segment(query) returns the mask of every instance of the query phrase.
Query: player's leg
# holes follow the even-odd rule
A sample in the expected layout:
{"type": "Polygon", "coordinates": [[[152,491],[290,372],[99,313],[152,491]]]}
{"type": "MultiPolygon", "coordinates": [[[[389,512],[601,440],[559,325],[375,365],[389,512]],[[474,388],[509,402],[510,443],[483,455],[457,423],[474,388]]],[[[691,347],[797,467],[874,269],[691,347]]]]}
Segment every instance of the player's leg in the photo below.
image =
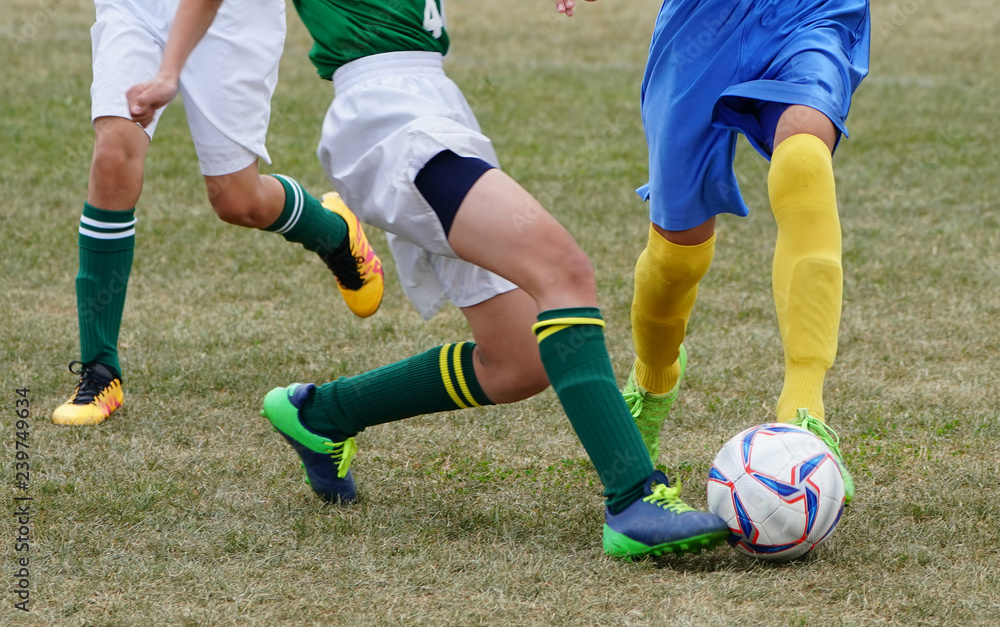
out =
{"type": "Polygon", "coordinates": [[[749,28],[744,36],[747,49],[758,52],[744,56],[745,75],[757,78],[730,87],[720,96],[716,111],[720,123],[739,128],[758,151],[772,160],[768,182],[769,195],[778,230],[773,269],[774,294],[786,357],[785,383],[777,407],[777,418],[785,422],[794,418],[801,407],[820,420],[825,414],[822,397],[823,380],[836,352],[842,293],[841,238],[831,155],[840,137],[846,134],[846,120],[854,90],[868,71],[869,10],[867,0],[845,0],[835,3],[818,3],[808,8],[806,20],[799,6],[766,7],[773,29],[749,28]],[[787,33],[775,38],[775,32],[787,33]]]}
{"type": "Polygon", "coordinates": [[[313,490],[326,501],[351,502],[357,495],[349,464],[357,448],[352,437],[368,427],[413,416],[514,401],[529,397],[547,387],[547,380],[538,357],[537,343],[527,330],[534,319],[534,303],[522,290],[512,290],[462,309],[472,325],[475,341],[444,345],[395,363],[355,376],[341,378],[321,386],[295,384],[273,390],[265,397],[263,413],[301,457],[313,490]]]}
{"type": "Polygon", "coordinates": [[[663,426],[676,401],[687,364],[687,354],[683,343],[700,284],[714,257],[716,216],[722,212],[745,216],[749,212],[741,197],[732,167],[736,133],[715,125],[712,108],[719,93],[738,78],[739,66],[731,60],[739,57],[742,38],[741,20],[749,4],[707,0],[678,9],[679,3],[665,3],[658,18],[642,85],[641,110],[649,157],[649,183],[638,191],[649,204],[650,227],[645,247],[635,264],[633,301],[631,310],[632,334],[636,358],[622,393],[638,425],[651,458],[657,460],[663,426]],[[691,32],[709,36],[697,50],[690,49],[691,32]],[[709,22],[716,25],[709,34],[703,31],[709,22]]]}
{"type": "Polygon", "coordinates": [[[261,176],[255,158],[252,164],[234,173],[204,177],[210,202],[220,219],[231,224],[278,233],[288,241],[297,243],[318,255],[335,275],[339,289],[350,309],[358,316],[365,317],[375,314],[381,302],[383,290],[383,274],[380,260],[369,243],[358,220],[335,193],[328,194],[320,201],[308,193],[296,180],[283,175],[261,176]]]}
{"type": "MultiPolygon", "coordinates": [[[[832,167],[831,153],[841,135],[846,135],[846,120],[854,90],[868,72],[870,25],[868,0],[841,0],[835,3],[815,3],[806,8],[792,3],[769,5],[749,4],[748,27],[742,30],[741,82],[728,87],[720,96],[715,107],[716,124],[742,131],[755,149],[771,161],[768,183],[769,195],[778,230],[773,269],[773,287],[786,361],[785,379],[777,410],[778,420],[808,423],[825,438],[840,458],[836,437],[822,422],[825,412],[822,396],[823,381],[836,353],[842,294],[841,238],[832,167]],[[772,26],[760,28],[765,21],[772,26]]],[[[844,467],[848,502],[853,496],[853,482],[844,467]]]]}
{"type": "Polygon", "coordinates": [[[512,290],[462,310],[473,326],[474,342],[462,342],[440,346],[410,358],[355,376],[342,378],[317,388],[300,407],[300,417],[307,426],[339,442],[369,427],[414,416],[522,400],[544,389],[548,383],[538,358],[537,345],[527,331],[534,320],[534,302],[520,290],[512,290]],[[527,322],[518,334],[513,332],[519,322],[527,322]]]}
{"type": "Polygon", "coordinates": [[[144,164],[150,139],[141,128],[130,120],[106,115],[94,121],[95,145],[88,183],[88,193],[81,220],[79,242],[81,259],[77,283],[78,310],[81,333],[81,360],[86,364],[97,363],[112,367],[117,374],[121,372],[117,349],[117,342],[134,248],[135,220],[134,209],[142,188],[144,164]]]}
{"type": "Polygon", "coordinates": [[[715,240],[715,217],[696,227],[680,231],[669,231],[651,223],[646,247],[637,260],[634,275],[634,293],[631,311],[633,344],[636,352],[636,359],[623,391],[623,395],[638,426],[651,459],[655,463],[658,457],[662,427],[677,397],[688,357],[682,343],[698,292],[698,285],[709,269],[714,254],[715,240]]]}
{"type": "Polygon", "coordinates": [[[794,105],[784,110],[777,123],[768,183],[769,195],[778,230],[773,262],[772,285],[785,357],[784,382],[777,409],[778,419],[800,425],[819,435],[830,447],[840,464],[845,482],[845,502],[852,502],[855,490],[853,479],[844,462],[836,432],[826,425],[823,391],[825,377],[836,356],[843,293],[842,242],[831,154],[840,133],[826,115],[809,107],[794,105]]]}
{"type": "Polygon", "coordinates": [[[681,501],[679,485],[670,489],[667,477],[654,470],[637,429],[617,387],[604,339],[604,322],[596,305],[596,288],[590,262],[569,233],[515,181],[496,168],[485,173],[470,189],[455,218],[447,238],[458,255],[521,286],[535,301],[540,312],[532,328],[537,338],[542,365],[577,435],[593,463],[604,486],[607,507],[604,546],[606,552],[620,556],[696,551],[719,544],[729,534],[724,522],[714,516],[694,511],[681,501]]]}
{"type": "MultiPolygon", "coordinates": [[[[353,436],[368,427],[413,416],[520,400],[545,389],[547,381],[530,328],[538,309],[531,297],[480,268],[457,259],[434,256],[427,260],[434,269],[434,279],[448,287],[447,296],[462,308],[473,329],[474,342],[448,344],[356,376],[342,378],[322,386],[293,386],[272,391],[265,400],[264,413],[301,456],[314,491],[328,501],[350,501],[355,493],[353,478],[347,476],[350,460],[336,454],[334,459],[320,455],[327,449],[354,451],[353,436]]],[[[467,180],[466,189],[484,169],[476,167],[469,171],[450,171],[447,181],[467,180]]],[[[450,208],[441,212],[443,223],[449,224],[465,191],[451,196],[450,208]]],[[[419,175],[417,187],[433,198],[435,204],[442,202],[425,184],[425,177],[419,175]]]]}
{"type": "Polygon", "coordinates": [[[237,4],[223,3],[211,27],[191,54],[179,81],[189,125],[212,206],[221,219],[232,224],[272,231],[318,254],[334,274],[348,307],[358,316],[373,315],[381,302],[383,281],[381,264],[351,211],[333,195],[321,201],[306,192],[298,182],[287,176],[260,176],[257,159],[271,163],[265,144],[271,112],[271,100],[277,81],[279,63],[285,35],[285,11],[283,2],[264,2],[249,13],[237,4]]]}
{"type": "Polygon", "coordinates": [[[79,370],[70,369],[82,379],[70,399],[53,412],[53,421],[58,424],[76,425],[101,423],[122,405],[121,370],[117,347],[119,333],[134,250],[135,226],[134,208],[142,188],[144,161],[150,139],[141,128],[130,120],[118,117],[100,117],[94,121],[95,145],[89,177],[87,200],[84,205],[78,236],[79,267],[76,279],[77,307],[81,352],[79,370]]]}
{"type": "Polygon", "coordinates": [[[91,117],[95,132],[95,145],[89,176],[87,197],[79,225],[79,268],[75,283],[81,351],[80,362],[70,363],[70,369],[81,377],[75,391],[68,401],[53,412],[53,421],[58,424],[76,425],[100,423],[122,406],[121,368],[117,344],[133,256],[136,223],[134,209],[142,188],[144,163],[149,143],[159,118],[159,112],[145,131],[130,120],[125,92],[129,86],[153,76],[159,63],[160,51],[144,22],[119,4],[102,2],[97,4],[95,26],[91,29],[93,49],[93,72],[91,117]]]}
{"type": "Polygon", "coordinates": [[[596,285],[590,261],[569,234],[527,191],[499,169],[489,169],[470,187],[454,218],[447,239],[460,258],[496,273],[519,286],[535,301],[539,319],[535,326],[542,362],[572,424],[604,482],[610,508],[616,513],[642,495],[642,488],[653,469],[637,431],[617,389],[617,385],[604,344],[603,323],[597,306],[596,285]]]}
{"type": "MultiPolygon", "coordinates": [[[[442,206],[439,195],[428,199],[449,226],[449,239],[458,254],[474,258],[468,260],[531,286],[527,289],[503,293],[480,304],[463,308],[482,347],[468,343],[445,346],[355,377],[344,378],[317,388],[296,385],[271,391],[265,400],[264,413],[301,455],[315,491],[328,500],[351,500],[354,495],[353,479],[347,474],[350,453],[335,452],[326,459],[320,457],[324,451],[355,451],[352,435],[369,426],[415,415],[521,399],[544,387],[547,374],[605,487],[609,517],[619,530],[605,529],[607,552],[619,555],[697,550],[720,543],[729,532],[720,519],[688,509],[662,474],[655,473],[617,388],[603,339],[603,322],[596,307],[596,293],[589,262],[569,235],[526,191],[497,169],[485,169],[470,185],[456,212],[442,206]],[[642,531],[630,528],[647,507],[670,519],[658,526],[646,523],[642,531]],[[547,309],[536,316],[537,350],[528,328],[542,302],[547,309]],[[525,263],[524,257],[534,257],[535,264],[525,263]]],[[[433,187],[444,187],[471,170],[451,159],[451,166],[433,173],[433,187]]]]}
{"type": "Polygon", "coordinates": [[[822,394],[824,379],[835,358],[842,300],[843,276],[841,261],[841,235],[832,162],[832,151],[839,131],[825,115],[814,109],[798,105],[787,107],[778,120],[768,181],[769,196],[777,227],[772,279],[775,302],[785,355],[785,379],[777,409],[777,418],[782,421],[791,421],[799,408],[807,408],[814,417],[823,419],[825,414],[822,394]]]}

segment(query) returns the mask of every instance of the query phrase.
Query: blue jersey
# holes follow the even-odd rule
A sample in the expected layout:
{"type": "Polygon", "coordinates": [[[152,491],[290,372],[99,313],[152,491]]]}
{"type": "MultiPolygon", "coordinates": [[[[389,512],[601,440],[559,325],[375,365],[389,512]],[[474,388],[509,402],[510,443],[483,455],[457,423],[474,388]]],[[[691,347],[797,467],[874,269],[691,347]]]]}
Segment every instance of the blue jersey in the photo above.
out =
{"type": "Polygon", "coordinates": [[[722,212],[748,215],[732,167],[738,133],[743,133],[758,152],[769,158],[777,119],[787,105],[806,105],[824,113],[844,136],[852,94],[868,71],[870,28],[868,0],[666,0],[657,18],[641,92],[641,112],[649,150],[650,181],[638,191],[650,204],[651,221],[668,230],[687,230],[722,212]]]}

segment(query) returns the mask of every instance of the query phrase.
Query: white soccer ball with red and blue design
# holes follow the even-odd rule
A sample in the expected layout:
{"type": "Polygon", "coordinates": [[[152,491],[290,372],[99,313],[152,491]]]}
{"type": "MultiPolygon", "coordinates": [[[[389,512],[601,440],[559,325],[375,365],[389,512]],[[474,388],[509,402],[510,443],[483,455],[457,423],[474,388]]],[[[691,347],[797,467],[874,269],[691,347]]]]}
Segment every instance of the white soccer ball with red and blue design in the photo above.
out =
{"type": "Polygon", "coordinates": [[[784,561],[802,557],[830,538],[843,513],[845,492],[841,470],[830,450],[823,441],[807,430],[793,425],[779,423],[758,425],[736,435],[725,444],[716,456],[709,474],[707,493],[709,510],[727,522],[731,533],[729,543],[739,551],[765,560],[784,561]]]}

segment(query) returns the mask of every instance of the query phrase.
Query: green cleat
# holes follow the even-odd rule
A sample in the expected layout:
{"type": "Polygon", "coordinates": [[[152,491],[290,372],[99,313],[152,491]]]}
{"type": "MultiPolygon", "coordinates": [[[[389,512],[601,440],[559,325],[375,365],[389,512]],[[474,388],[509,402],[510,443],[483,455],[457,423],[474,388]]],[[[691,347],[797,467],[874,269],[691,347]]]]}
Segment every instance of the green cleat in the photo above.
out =
{"type": "Polygon", "coordinates": [[[274,388],[265,397],[261,414],[269,420],[273,427],[299,455],[306,477],[306,481],[317,495],[327,502],[345,504],[356,500],[356,485],[349,467],[358,450],[353,437],[336,443],[328,437],[309,428],[300,418],[300,409],[314,387],[310,384],[293,383],[286,388],[274,388]]]}
{"type": "Polygon", "coordinates": [[[681,345],[679,353],[680,375],[676,384],[671,390],[663,394],[652,394],[638,385],[635,379],[635,372],[634,365],[622,393],[623,397],[630,411],[639,430],[652,462],[655,466],[659,455],[659,445],[661,428],[673,404],[678,396],[680,385],[683,379],[686,368],[687,356],[685,348],[681,345]]]}
{"type": "Polygon", "coordinates": [[[603,548],[605,553],[612,556],[628,559],[669,554],[678,555],[700,552],[724,543],[731,533],[725,521],[711,513],[697,511],[680,499],[681,486],[679,482],[673,486],[669,486],[669,480],[662,471],[655,471],[647,480],[644,486],[644,498],[638,499],[616,515],[606,508],[606,522],[603,529],[603,548]]]}
{"type": "Polygon", "coordinates": [[[811,416],[807,408],[799,408],[796,417],[789,424],[799,426],[811,432],[822,440],[832,452],[841,470],[845,489],[845,506],[850,504],[854,498],[855,488],[853,478],[845,465],[839,445],[839,435],[821,419],[811,416]]]}

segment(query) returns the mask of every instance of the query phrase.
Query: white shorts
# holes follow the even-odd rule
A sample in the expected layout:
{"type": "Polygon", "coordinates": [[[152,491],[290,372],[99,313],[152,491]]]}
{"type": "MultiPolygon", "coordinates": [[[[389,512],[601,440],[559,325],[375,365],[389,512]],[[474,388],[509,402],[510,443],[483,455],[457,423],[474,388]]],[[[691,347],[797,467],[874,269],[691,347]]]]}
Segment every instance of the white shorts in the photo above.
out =
{"type": "MultiPolygon", "coordinates": [[[[270,114],[270,101],[277,82],[279,62],[285,39],[285,8],[283,0],[226,0],[209,30],[191,54],[180,77],[180,91],[203,176],[216,176],[241,171],[259,158],[270,164],[265,143],[270,114]]],[[[92,120],[106,115],[130,119],[125,92],[134,84],[152,79],[158,70],[167,36],[177,8],[178,0],[95,0],[96,20],[91,30],[93,59],[92,120]]],[[[162,110],[145,130],[151,139],[162,110]]]]}
{"type": "Polygon", "coordinates": [[[461,156],[477,157],[499,168],[498,160],[490,139],[481,133],[476,119],[459,88],[444,74],[441,54],[427,52],[396,52],[369,56],[344,65],[334,73],[335,99],[327,111],[317,155],[335,188],[363,222],[385,230],[404,292],[425,319],[432,317],[448,299],[458,307],[469,307],[514,289],[518,286],[487,270],[458,258],[449,244],[439,218],[414,185],[415,177],[431,158],[447,149],[461,156]]]}

